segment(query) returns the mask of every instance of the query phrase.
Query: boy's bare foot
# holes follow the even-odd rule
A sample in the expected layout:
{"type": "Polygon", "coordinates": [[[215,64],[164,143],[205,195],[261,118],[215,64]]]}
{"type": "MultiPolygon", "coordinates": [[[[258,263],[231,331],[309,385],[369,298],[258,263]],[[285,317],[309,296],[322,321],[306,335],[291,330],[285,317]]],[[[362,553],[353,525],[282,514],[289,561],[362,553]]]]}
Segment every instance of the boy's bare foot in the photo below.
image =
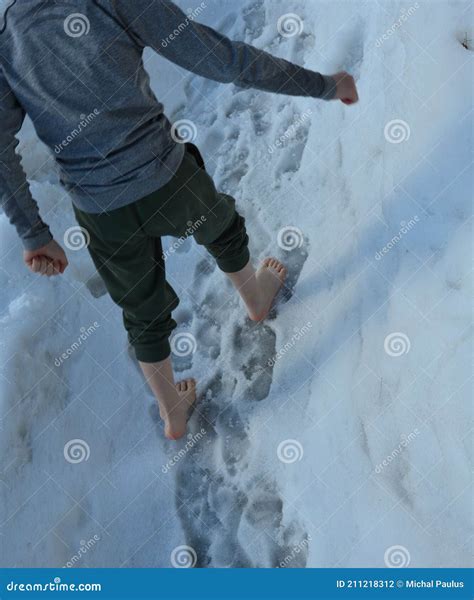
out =
{"type": "Polygon", "coordinates": [[[195,402],[196,398],[196,383],[194,379],[188,379],[175,384],[180,400],[179,404],[173,408],[169,415],[166,415],[164,409],[160,407],[160,414],[165,422],[165,434],[168,439],[173,440],[177,440],[183,437],[186,433],[189,411],[195,402]]]}
{"type": "Polygon", "coordinates": [[[270,311],[274,299],[286,279],[287,271],[284,265],[273,257],[265,259],[255,275],[256,281],[256,293],[244,299],[248,309],[250,319],[254,321],[261,321],[265,319],[270,311]]]}

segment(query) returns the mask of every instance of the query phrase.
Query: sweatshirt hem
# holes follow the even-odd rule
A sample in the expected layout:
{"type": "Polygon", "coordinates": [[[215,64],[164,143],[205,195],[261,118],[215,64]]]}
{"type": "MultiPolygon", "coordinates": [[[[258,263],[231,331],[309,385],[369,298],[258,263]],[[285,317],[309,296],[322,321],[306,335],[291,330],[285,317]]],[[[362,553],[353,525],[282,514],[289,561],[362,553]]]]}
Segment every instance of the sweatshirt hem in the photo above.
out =
{"type": "Polygon", "coordinates": [[[168,156],[167,160],[159,167],[155,171],[153,175],[143,180],[139,179],[124,184],[120,184],[112,188],[107,185],[107,191],[98,193],[84,195],[72,190],[68,190],[73,204],[76,208],[85,213],[96,214],[107,213],[112,211],[134,203],[165,186],[175,175],[179,168],[183,160],[185,151],[185,145],[178,142],[168,156]]]}

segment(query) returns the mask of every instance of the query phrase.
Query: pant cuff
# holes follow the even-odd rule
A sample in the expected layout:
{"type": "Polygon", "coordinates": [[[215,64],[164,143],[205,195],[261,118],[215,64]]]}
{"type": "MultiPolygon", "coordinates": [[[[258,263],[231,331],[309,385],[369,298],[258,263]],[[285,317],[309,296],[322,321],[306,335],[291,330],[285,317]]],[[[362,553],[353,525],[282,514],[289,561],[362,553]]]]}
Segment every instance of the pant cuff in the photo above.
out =
{"type": "Polygon", "coordinates": [[[226,258],[216,258],[216,262],[220,270],[226,273],[235,273],[241,270],[249,263],[250,259],[250,253],[248,247],[245,247],[237,256],[226,258]]]}
{"type": "Polygon", "coordinates": [[[159,362],[163,361],[169,357],[171,353],[170,343],[167,341],[158,344],[148,345],[146,346],[134,345],[134,348],[137,360],[144,363],[152,363],[159,362]]]}

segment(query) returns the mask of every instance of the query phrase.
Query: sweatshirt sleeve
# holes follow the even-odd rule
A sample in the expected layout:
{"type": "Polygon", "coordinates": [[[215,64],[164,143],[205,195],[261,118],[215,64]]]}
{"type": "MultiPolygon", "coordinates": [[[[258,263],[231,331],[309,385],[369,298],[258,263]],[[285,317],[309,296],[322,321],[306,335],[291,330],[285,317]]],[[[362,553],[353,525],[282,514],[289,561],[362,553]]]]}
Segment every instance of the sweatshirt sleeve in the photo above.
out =
{"type": "Polygon", "coordinates": [[[0,206],[7,216],[11,224],[15,226],[26,250],[35,250],[47,244],[52,238],[48,226],[44,224],[39,215],[38,207],[30,192],[27,180],[16,151],[18,141],[15,137],[22,125],[25,114],[18,102],[6,80],[3,72],[0,67],[0,206]]]}
{"type": "Polygon", "coordinates": [[[114,0],[115,8],[118,16],[130,35],[140,44],[151,47],[164,57],[176,64],[198,75],[223,83],[233,83],[237,86],[288,95],[313,97],[329,100],[334,98],[336,91],[336,83],[333,78],[312,71],[275,57],[246,43],[232,41],[211,28],[195,22],[192,16],[188,16],[175,4],[169,0],[114,0]]]}

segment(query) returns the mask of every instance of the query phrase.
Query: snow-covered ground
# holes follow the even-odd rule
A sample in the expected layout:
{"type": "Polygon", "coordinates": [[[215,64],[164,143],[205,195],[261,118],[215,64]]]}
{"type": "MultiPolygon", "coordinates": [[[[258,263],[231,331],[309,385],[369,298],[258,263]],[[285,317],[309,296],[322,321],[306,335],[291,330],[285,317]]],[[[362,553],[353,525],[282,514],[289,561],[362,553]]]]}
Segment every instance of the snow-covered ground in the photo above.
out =
{"type": "MultiPolygon", "coordinates": [[[[289,286],[271,321],[251,326],[232,290],[207,256],[188,239],[167,260],[168,278],[180,296],[178,340],[192,343],[193,354],[176,342],[177,375],[198,378],[200,402],[190,424],[190,437],[177,445],[165,441],[154,402],[129,354],[119,311],[104,294],[86,250],[69,250],[70,267],[64,277],[49,281],[32,276],[23,268],[20,246],[5,216],[0,216],[0,362],[2,566],[159,567],[193,564],[203,567],[357,567],[405,565],[416,567],[468,567],[472,543],[471,436],[471,324],[472,80],[473,52],[460,42],[473,37],[471,4],[460,0],[377,1],[263,0],[241,1],[180,1],[183,8],[198,10],[198,19],[280,56],[325,73],[346,69],[357,78],[361,102],[354,107],[247,91],[199,79],[150,53],[146,57],[155,90],[173,119],[189,119],[196,129],[196,140],[220,189],[234,195],[247,220],[254,260],[276,253],[290,268],[289,286]]],[[[20,144],[32,189],[59,242],[75,224],[70,203],[58,185],[52,159],[27,123],[20,144]]]]}

